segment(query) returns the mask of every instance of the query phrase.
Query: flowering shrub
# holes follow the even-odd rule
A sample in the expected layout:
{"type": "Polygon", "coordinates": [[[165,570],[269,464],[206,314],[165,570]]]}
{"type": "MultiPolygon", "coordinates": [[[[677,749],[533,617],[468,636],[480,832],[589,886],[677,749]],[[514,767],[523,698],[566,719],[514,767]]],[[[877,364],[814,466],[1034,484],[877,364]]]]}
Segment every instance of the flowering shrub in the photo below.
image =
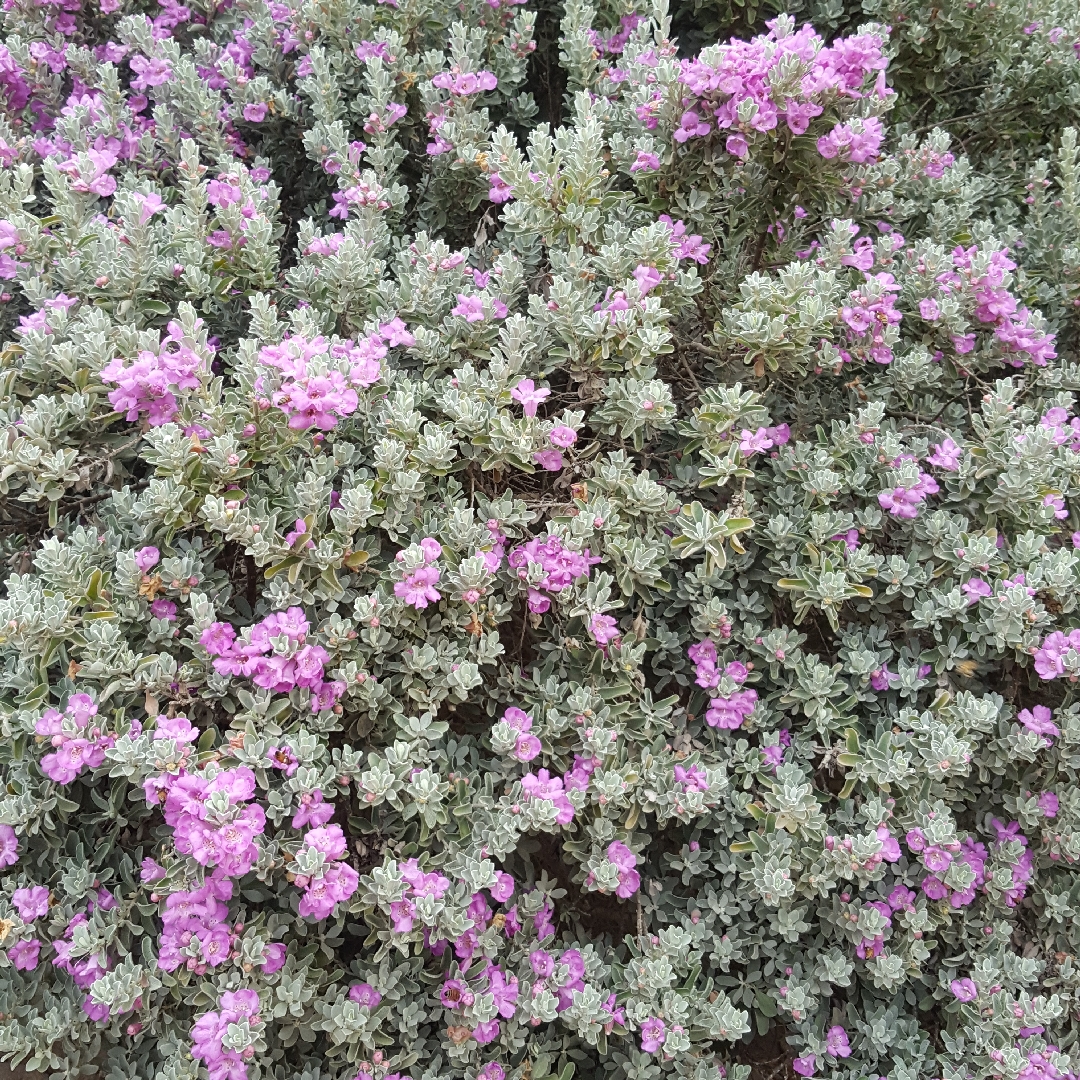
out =
{"type": "Polygon", "coordinates": [[[748,1079],[755,1063],[838,1080],[1062,1080],[1080,1075],[1080,697],[1080,364],[1080,152],[1069,119],[1080,104],[1080,16],[1055,0],[812,7],[818,26],[720,7],[416,0],[345,3],[12,0],[0,49],[0,543],[9,572],[0,607],[0,1055],[33,1074],[169,1080],[395,1080],[748,1079]]]}

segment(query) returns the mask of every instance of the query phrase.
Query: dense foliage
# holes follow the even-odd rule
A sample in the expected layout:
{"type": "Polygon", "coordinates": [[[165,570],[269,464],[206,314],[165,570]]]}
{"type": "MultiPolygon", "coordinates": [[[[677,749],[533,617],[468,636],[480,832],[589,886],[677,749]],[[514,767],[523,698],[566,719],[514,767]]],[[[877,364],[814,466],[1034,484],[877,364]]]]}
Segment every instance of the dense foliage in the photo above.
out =
{"type": "Polygon", "coordinates": [[[126,1080],[513,1080],[814,1075],[850,1080],[1060,1080],[1080,1073],[1080,380],[1080,8],[1066,0],[819,0],[787,13],[757,3],[429,0],[4,0],[0,67],[0,547],[9,572],[0,601],[0,1054],[29,1072],[126,1080]]]}

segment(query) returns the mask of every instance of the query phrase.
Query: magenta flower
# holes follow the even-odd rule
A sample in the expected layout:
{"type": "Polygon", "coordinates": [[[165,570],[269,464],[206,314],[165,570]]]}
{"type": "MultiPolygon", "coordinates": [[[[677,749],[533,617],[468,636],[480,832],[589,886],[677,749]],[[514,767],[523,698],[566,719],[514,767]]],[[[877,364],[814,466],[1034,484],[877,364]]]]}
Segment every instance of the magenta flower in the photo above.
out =
{"type": "Polygon", "coordinates": [[[532,379],[522,379],[510,392],[512,398],[523,406],[523,412],[526,417],[535,417],[538,405],[550,396],[551,391],[546,388],[537,388],[532,379]]]}
{"type": "Polygon", "coordinates": [[[940,443],[934,445],[932,453],[926,458],[927,462],[947,471],[957,471],[964,450],[950,438],[946,438],[940,443]]]}
{"type": "Polygon", "coordinates": [[[576,443],[577,439],[577,432],[573,429],[565,425],[556,425],[549,434],[548,438],[554,446],[564,449],[568,448],[576,443]]]}
{"type": "Polygon", "coordinates": [[[348,999],[372,1011],[377,1008],[382,999],[382,995],[372,986],[364,981],[352,985],[349,990],[348,999]]]}
{"type": "Polygon", "coordinates": [[[553,449],[538,451],[533,454],[533,460],[542,467],[545,471],[555,472],[560,471],[564,466],[565,462],[561,452],[553,449]]]}
{"type": "Polygon", "coordinates": [[[590,618],[588,626],[590,634],[600,648],[605,648],[609,643],[618,639],[618,628],[615,618],[605,614],[595,614],[590,618]]]}
{"type": "Polygon", "coordinates": [[[542,747],[540,740],[534,735],[526,733],[519,736],[516,742],[512,755],[517,760],[524,763],[532,760],[541,753],[542,747]]]}
{"type": "Polygon", "coordinates": [[[851,1056],[851,1052],[848,1035],[844,1027],[840,1025],[834,1025],[827,1030],[826,1037],[826,1053],[836,1058],[846,1058],[851,1056]]]}
{"type": "Polygon", "coordinates": [[[817,1055],[809,1053],[794,1059],[792,1063],[792,1068],[798,1075],[809,1078],[815,1075],[817,1055]]]}
{"type": "Polygon", "coordinates": [[[644,1021],[641,1028],[641,1048],[643,1052],[652,1054],[659,1050],[666,1038],[666,1025],[662,1019],[651,1017],[644,1021]]]}
{"type": "Polygon", "coordinates": [[[1040,795],[1037,805],[1046,818],[1052,818],[1056,817],[1059,809],[1059,800],[1056,794],[1050,791],[1046,791],[1040,795]]]}
{"type": "Polygon", "coordinates": [[[158,597],[151,603],[150,608],[151,615],[156,618],[169,622],[175,620],[177,612],[177,606],[174,602],[162,597],[158,597]]]}
{"type": "Polygon", "coordinates": [[[7,950],[7,956],[16,970],[33,970],[38,966],[41,943],[37,938],[19,940],[7,950]]]}
{"type": "Polygon", "coordinates": [[[493,172],[488,176],[489,186],[488,198],[492,203],[501,204],[511,200],[514,196],[512,187],[502,178],[498,172],[493,172]]]}
{"type": "Polygon", "coordinates": [[[955,998],[962,1003],[970,1002],[976,999],[978,995],[978,988],[972,979],[967,978],[951,980],[950,989],[955,998]]]}
{"type": "Polygon", "coordinates": [[[1054,737],[1060,736],[1060,730],[1052,721],[1052,711],[1043,705],[1036,705],[1032,710],[1024,709],[1018,713],[1017,719],[1027,730],[1044,737],[1044,746],[1050,746],[1054,737]]]}
{"type": "Polygon", "coordinates": [[[421,567],[410,573],[401,581],[394,583],[394,594],[403,599],[406,604],[421,610],[440,599],[442,594],[433,586],[439,581],[441,572],[438,567],[428,566],[421,567]]]}
{"type": "Polygon", "coordinates": [[[439,997],[440,1001],[444,1007],[454,1010],[462,1009],[471,1005],[474,1000],[474,996],[470,990],[467,983],[459,979],[447,979],[440,988],[439,997]]]}
{"type": "Polygon", "coordinates": [[[12,902],[16,908],[21,919],[25,922],[31,922],[47,914],[49,903],[49,889],[44,886],[33,886],[33,887],[17,889],[12,893],[12,902]]]}
{"type": "Polygon", "coordinates": [[[493,899],[499,903],[503,903],[509,900],[513,895],[515,888],[515,880],[511,874],[501,871],[496,871],[496,885],[491,887],[489,891],[493,899]]]}
{"type": "Polygon", "coordinates": [[[645,151],[638,151],[634,162],[630,167],[630,173],[647,171],[649,172],[659,170],[661,162],[658,155],[654,153],[645,151]]]}
{"type": "Polygon", "coordinates": [[[144,573],[148,572],[160,559],[160,551],[155,547],[149,545],[138,550],[135,554],[135,561],[138,569],[144,573]]]}

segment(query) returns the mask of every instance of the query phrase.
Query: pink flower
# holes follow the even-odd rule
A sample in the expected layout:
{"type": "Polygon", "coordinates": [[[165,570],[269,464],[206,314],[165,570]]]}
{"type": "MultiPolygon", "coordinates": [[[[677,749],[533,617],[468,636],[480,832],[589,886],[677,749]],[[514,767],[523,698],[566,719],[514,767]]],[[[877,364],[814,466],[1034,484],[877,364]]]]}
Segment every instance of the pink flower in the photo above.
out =
{"type": "Polygon", "coordinates": [[[660,168],[660,160],[658,155],[654,153],[645,151],[638,151],[634,162],[630,167],[630,172],[655,171],[660,168]]]}
{"type": "Polygon", "coordinates": [[[638,284],[642,297],[659,285],[662,281],[662,277],[660,273],[655,267],[639,264],[634,270],[632,275],[638,284]]]}
{"type": "Polygon", "coordinates": [[[37,938],[31,938],[18,941],[7,950],[7,956],[16,970],[34,970],[38,966],[41,943],[37,938]]]}
{"type": "Polygon", "coordinates": [[[652,1054],[659,1050],[666,1038],[666,1025],[662,1019],[651,1017],[644,1021],[641,1028],[641,1048],[643,1052],[652,1054]]]}
{"type": "Polygon", "coordinates": [[[1056,817],[1059,809],[1059,800],[1056,794],[1047,790],[1040,795],[1037,805],[1045,817],[1050,818],[1056,817]]]}
{"type": "Polygon", "coordinates": [[[836,1058],[846,1058],[851,1056],[851,1052],[848,1035],[844,1027],[840,1025],[834,1025],[828,1029],[826,1036],[826,1053],[836,1058]]]}
{"type": "Polygon", "coordinates": [[[513,895],[515,888],[515,879],[511,874],[501,871],[496,871],[496,885],[491,887],[489,890],[493,899],[500,903],[508,901],[513,895]]]}
{"type": "Polygon", "coordinates": [[[352,984],[348,993],[348,999],[370,1010],[377,1008],[382,999],[382,995],[372,986],[366,982],[352,984]]]}
{"type": "Polygon", "coordinates": [[[157,597],[150,605],[150,612],[154,618],[161,619],[168,622],[175,620],[177,611],[177,605],[173,602],[161,597],[157,597]]]}
{"type": "Polygon", "coordinates": [[[488,200],[499,205],[511,200],[514,197],[512,188],[497,172],[493,172],[488,176],[489,184],[488,200]]]}
{"type": "Polygon", "coordinates": [[[12,902],[18,911],[20,919],[26,922],[31,922],[48,913],[49,899],[49,889],[44,886],[33,886],[33,887],[17,889],[12,893],[12,902]]]}
{"type": "Polygon", "coordinates": [[[1048,494],[1043,498],[1042,505],[1053,510],[1055,519],[1066,519],[1069,515],[1062,496],[1055,494],[1048,494]]]}
{"type": "Polygon", "coordinates": [[[155,565],[160,560],[160,551],[155,547],[149,545],[138,550],[135,554],[135,562],[140,571],[145,573],[155,565]]]}
{"type": "Polygon", "coordinates": [[[541,753],[542,747],[540,741],[536,736],[527,733],[519,736],[516,742],[512,755],[517,760],[524,763],[532,760],[541,753]]]}
{"type": "Polygon", "coordinates": [[[955,998],[962,1003],[970,1002],[976,999],[978,995],[978,988],[972,979],[967,978],[951,980],[950,989],[955,998]]]}
{"type": "Polygon", "coordinates": [[[529,417],[535,417],[538,405],[550,396],[551,391],[546,388],[537,388],[532,379],[522,379],[511,391],[511,397],[522,405],[524,416],[529,417]]]}
{"type": "Polygon", "coordinates": [[[406,575],[403,580],[395,583],[394,594],[403,599],[406,604],[421,610],[441,599],[441,593],[433,587],[439,581],[441,573],[440,568],[428,565],[417,569],[406,575]]]}
{"type": "Polygon", "coordinates": [[[169,61],[165,59],[147,59],[140,55],[134,55],[129,62],[131,70],[137,75],[131,82],[132,89],[141,90],[160,85],[172,79],[172,70],[169,61]]]}
{"type": "Polygon", "coordinates": [[[260,123],[265,119],[268,109],[267,103],[259,102],[245,105],[243,109],[243,116],[246,121],[254,123],[260,123]]]}
{"type": "Polygon", "coordinates": [[[555,472],[560,471],[564,466],[565,462],[561,452],[553,449],[538,451],[533,454],[533,460],[542,467],[545,471],[555,472]]]}
{"type": "Polygon", "coordinates": [[[618,629],[616,621],[613,617],[603,614],[594,614],[589,621],[589,632],[600,648],[606,647],[612,641],[618,639],[618,629]]]}
{"type": "Polygon", "coordinates": [[[573,445],[577,440],[577,432],[573,429],[564,425],[556,425],[548,435],[549,440],[554,446],[565,449],[573,445]]]}
{"type": "Polygon", "coordinates": [[[1052,713],[1050,709],[1041,705],[1036,705],[1032,710],[1024,709],[1018,713],[1017,719],[1027,730],[1044,737],[1044,746],[1050,746],[1054,737],[1060,736],[1060,730],[1052,721],[1052,713]]]}
{"type": "Polygon", "coordinates": [[[809,1078],[815,1076],[816,1062],[816,1054],[810,1053],[801,1057],[795,1058],[792,1062],[792,1068],[798,1075],[809,1078]]]}
{"type": "Polygon", "coordinates": [[[946,438],[940,444],[935,444],[930,455],[926,459],[928,463],[949,471],[956,471],[964,450],[950,438],[946,438]]]}

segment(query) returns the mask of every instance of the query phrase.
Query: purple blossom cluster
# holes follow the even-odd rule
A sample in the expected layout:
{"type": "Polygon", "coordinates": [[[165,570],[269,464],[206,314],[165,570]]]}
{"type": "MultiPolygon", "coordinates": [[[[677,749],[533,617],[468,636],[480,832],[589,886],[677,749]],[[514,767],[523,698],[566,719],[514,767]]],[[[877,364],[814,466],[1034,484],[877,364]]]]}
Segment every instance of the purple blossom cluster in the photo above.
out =
{"type": "Polygon", "coordinates": [[[248,628],[246,636],[238,638],[234,626],[223,622],[215,622],[201,632],[199,641],[212,658],[215,671],[220,675],[250,677],[255,684],[276,693],[288,693],[297,687],[310,690],[312,712],[332,709],[345,690],[345,684],[339,680],[326,680],[324,667],[330,656],[323,647],[306,643],[309,625],[302,608],[292,607],[283,612],[275,612],[248,628]],[[286,652],[277,651],[283,639],[286,652]]]}
{"type": "Polygon", "coordinates": [[[889,513],[896,517],[908,519],[914,519],[928,496],[941,490],[936,480],[928,472],[920,471],[917,482],[909,487],[900,486],[882,491],[877,496],[880,506],[889,513]]]}
{"type": "MultiPolygon", "coordinates": [[[[682,63],[680,82],[687,92],[675,140],[680,143],[709,135],[714,129],[728,133],[725,146],[728,153],[742,159],[749,157],[752,141],[759,135],[776,131],[782,122],[793,136],[805,135],[812,120],[823,113],[827,105],[838,98],[863,98],[867,78],[877,73],[873,94],[885,97],[884,71],[887,65],[883,38],[871,32],[838,39],[829,47],[808,24],[790,34],[784,21],[772,20],[768,33],[746,41],[734,40],[682,63]],[[793,83],[791,71],[793,63],[800,74],[797,84],[793,83]]],[[[819,141],[818,149],[825,157],[834,157],[843,150],[853,160],[864,160],[880,146],[881,128],[864,123],[861,130],[841,123],[819,141]]]]}
{"type": "Polygon", "coordinates": [[[1036,673],[1044,680],[1051,680],[1066,676],[1073,683],[1080,675],[1080,628],[1067,631],[1051,631],[1034,652],[1034,665],[1036,673]]]}
{"type": "Polygon", "coordinates": [[[929,873],[920,882],[920,890],[931,900],[943,900],[947,898],[953,908],[966,907],[974,901],[978,890],[985,886],[988,853],[985,845],[971,839],[939,845],[930,843],[921,828],[916,827],[906,833],[905,842],[910,852],[919,856],[920,862],[929,873]],[[954,860],[965,863],[975,877],[966,889],[954,889],[943,879],[954,860]]]}
{"type": "Polygon", "coordinates": [[[304,837],[304,846],[324,857],[324,864],[318,872],[312,875],[296,874],[294,879],[297,886],[305,890],[298,909],[300,916],[324,919],[331,915],[337,903],[346,901],[357,891],[359,876],[356,870],[344,860],[347,853],[347,842],[340,826],[331,824],[311,829],[304,837]]]}
{"type": "Polygon", "coordinates": [[[760,427],[752,432],[747,429],[743,429],[740,434],[739,450],[747,457],[768,451],[775,447],[786,445],[790,440],[790,427],[786,423],[780,425],[760,427]]]}
{"type": "Polygon", "coordinates": [[[109,393],[109,400],[117,412],[123,413],[128,421],[134,421],[144,414],[150,426],[160,426],[173,420],[179,412],[178,395],[200,388],[206,373],[205,359],[184,342],[184,332],[178,323],[171,322],[157,352],[143,349],[129,366],[119,357],[113,359],[100,371],[102,382],[116,384],[117,388],[109,393]]]}
{"type": "Polygon", "coordinates": [[[173,829],[176,851],[193,857],[203,867],[219,868],[221,873],[230,877],[240,877],[251,870],[260,854],[256,838],[264,832],[266,820],[261,804],[251,802],[255,793],[255,776],[251,769],[241,768],[219,771],[209,779],[183,771],[177,774],[167,773],[143,781],[147,804],[152,807],[162,805],[165,822],[173,829]]]}
{"type": "MultiPolygon", "coordinates": [[[[182,966],[188,970],[200,975],[229,961],[237,961],[240,955],[238,946],[243,930],[242,924],[230,922],[228,905],[233,893],[233,881],[218,867],[197,890],[173,892],[166,897],[158,946],[157,966],[162,970],[171,972],[182,966]]],[[[264,973],[272,974],[284,965],[286,949],[282,943],[270,943],[264,950],[265,959],[260,966],[264,973]]],[[[144,882],[156,880],[165,872],[151,860],[145,860],[143,875],[144,882]]]]}
{"type": "Polygon", "coordinates": [[[512,755],[517,760],[523,763],[533,760],[541,751],[542,747],[539,739],[531,733],[533,718],[517,707],[508,707],[504,713],[503,720],[514,730],[519,732],[512,755]]]}
{"type": "MultiPolygon", "coordinates": [[[[975,320],[992,328],[995,338],[1011,358],[1008,362],[1015,367],[1022,367],[1026,361],[1041,367],[1056,356],[1054,335],[1041,333],[1031,323],[1032,313],[1020,304],[1005,285],[1005,277],[1017,268],[1005,250],[992,250],[985,259],[978,258],[978,244],[966,248],[959,246],[952,251],[953,269],[936,274],[936,291],[920,301],[920,316],[927,321],[936,324],[942,317],[939,299],[959,294],[971,298],[975,320]]],[[[952,336],[955,351],[962,356],[975,348],[975,333],[952,336]]],[[[920,260],[916,267],[918,272],[927,273],[925,264],[920,260]]]]}
{"type": "Polygon", "coordinates": [[[224,992],[220,997],[217,1010],[205,1013],[197,1019],[192,1030],[192,1057],[205,1064],[210,1080],[247,1080],[247,1064],[255,1055],[254,1045],[249,1045],[238,1051],[233,1048],[230,1027],[242,1024],[249,1028],[259,1028],[262,1023],[259,994],[250,988],[224,992]]]}
{"type": "MultiPolygon", "coordinates": [[[[637,856],[624,844],[618,841],[612,841],[606,849],[606,861],[613,865],[618,872],[618,885],[616,889],[616,895],[621,898],[627,899],[636,894],[640,887],[640,876],[636,868],[639,861],[637,856]]],[[[589,874],[586,880],[587,885],[595,884],[595,875],[589,874]]]]}
{"type": "Polygon", "coordinates": [[[551,776],[548,770],[541,768],[536,774],[526,773],[520,780],[523,796],[527,799],[550,802],[557,811],[556,824],[566,825],[573,821],[575,810],[566,793],[563,777],[551,776]]]}
{"type": "Polygon", "coordinates": [[[414,340],[397,319],[355,344],[351,339],[333,345],[322,336],[309,340],[299,335],[289,335],[279,345],[265,346],[259,352],[259,361],[282,372],[283,382],[272,398],[272,403],[289,417],[288,427],[302,431],[314,426],[325,432],[332,429],[338,420],[354,413],[359,405],[357,389],[371,387],[382,375],[382,362],[391,339],[402,344],[413,344],[414,340]]]}
{"type": "Polygon", "coordinates": [[[70,784],[85,768],[97,768],[105,762],[105,751],[115,745],[115,736],[104,734],[101,726],[93,721],[99,710],[90,695],[80,693],[71,696],[63,714],[52,708],[48,709],[35,724],[35,732],[40,738],[48,740],[54,751],[44,756],[40,763],[42,771],[55,783],[70,784]]]}
{"type": "Polygon", "coordinates": [[[408,605],[420,610],[441,599],[442,594],[434,587],[440,581],[441,571],[435,564],[442,554],[442,547],[434,538],[426,537],[407,551],[398,551],[395,560],[405,566],[403,579],[394,583],[394,593],[408,605]]]}
{"type": "Polygon", "coordinates": [[[522,581],[528,582],[537,566],[543,574],[535,583],[528,585],[528,607],[531,612],[538,614],[546,613],[550,608],[552,595],[557,595],[577,581],[588,576],[591,566],[601,562],[600,557],[591,555],[589,549],[579,552],[566,548],[556,536],[549,536],[545,538],[535,538],[512,550],[508,558],[508,564],[522,581]]]}

